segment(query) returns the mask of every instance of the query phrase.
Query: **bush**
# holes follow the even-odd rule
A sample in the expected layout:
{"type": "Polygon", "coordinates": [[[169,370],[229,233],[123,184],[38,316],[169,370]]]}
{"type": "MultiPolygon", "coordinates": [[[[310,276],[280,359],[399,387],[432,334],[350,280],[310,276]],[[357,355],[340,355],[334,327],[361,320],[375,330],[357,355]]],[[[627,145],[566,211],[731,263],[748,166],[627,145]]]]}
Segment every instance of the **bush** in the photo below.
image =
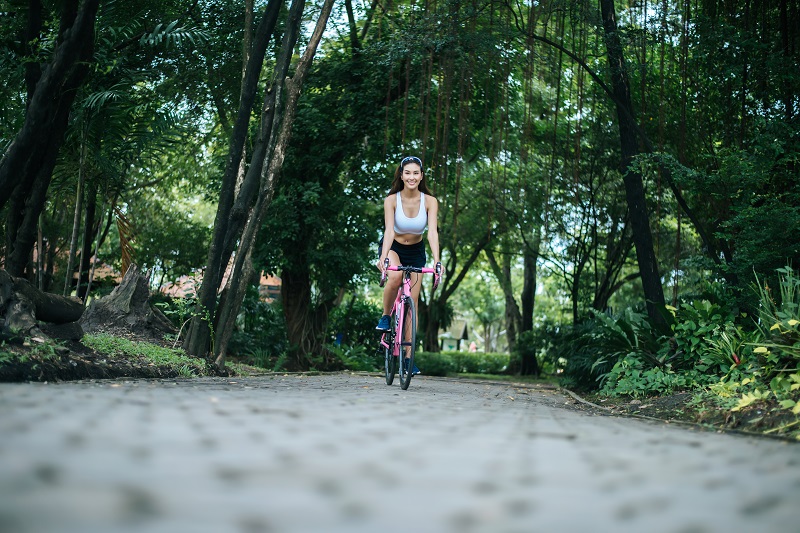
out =
{"type": "Polygon", "coordinates": [[[483,374],[501,374],[508,368],[510,357],[508,354],[476,352],[443,352],[450,355],[453,359],[456,365],[458,373],[483,374]]]}
{"type": "Polygon", "coordinates": [[[763,284],[757,280],[756,289],[759,301],[757,324],[762,340],[758,344],[757,352],[763,365],[776,367],[800,365],[800,275],[789,267],[778,269],[779,277],[777,294],[767,283],[763,284]]]}
{"type": "Polygon", "coordinates": [[[160,293],[156,293],[151,296],[151,302],[168,318],[175,328],[180,330],[192,316],[195,311],[196,303],[196,298],[174,298],[160,293]]]}
{"type": "Polygon", "coordinates": [[[288,348],[288,341],[284,317],[281,305],[276,302],[271,304],[260,300],[256,287],[250,287],[241,307],[236,329],[233,333],[228,345],[228,350],[231,355],[242,357],[250,364],[260,367],[277,371],[282,369],[288,348]]]}
{"type": "Polygon", "coordinates": [[[437,376],[447,376],[458,372],[458,367],[452,356],[446,353],[438,352],[419,352],[415,354],[415,363],[420,369],[424,375],[437,376]]]}
{"type": "Polygon", "coordinates": [[[368,372],[382,370],[384,364],[382,352],[380,354],[373,349],[367,348],[364,344],[353,346],[345,344],[339,345],[329,345],[327,346],[331,353],[335,355],[347,370],[368,372]]]}
{"type": "Polygon", "coordinates": [[[697,388],[718,381],[716,376],[707,375],[693,369],[677,372],[673,371],[669,365],[662,367],[648,367],[641,359],[634,355],[628,355],[616,363],[611,370],[605,377],[604,385],[600,393],[611,396],[621,396],[626,395],[636,397],[657,394],[670,394],[677,391],[697,388]]]}
{"type": "Polygon", "coordinates": [[[337,334],[341,334],[340,344],[346,344],[351,346],[362,345],[370,347],[377,345],[377,338],[375,328],[383,310],[379,304],[369,302],[360,298],[351,298],[347,304],[334,308],[329,315],[328,329],[331,333],[331,342],[335,341],[337,334]]]}
{"type": "Polygon", "coordinates": [[[540,327],[527,331],[523,332],[518,335],[515,347],[511,354],[509,362],[509,369],[510,373],[517,374],[524,372],[527,374],[532,374],[532,368],[523,368],[523,362],[528,361],[536,361],[537,374],[541,374],[543,369],[543,355],[551,345],[550,340],[549,332],[546,327],[540,327]]]}
{"type": "Polygon", "coordinates": [[[415,357],[415,362],[425,375],[444,376],[459,373],[482,374],[501,374],[507,369],[509,362],[509,354],[472,352],[446,351],[444,352],[418,352],[415,357]]]}
{"type": "Polygon", "coordinates": [[[613,318],[597,311],[589,318],[576,325],[563,327],[557,330],[552,342],[553,348],[547,351],[546,359],[551,361],[561,372],[560,381],[563,386],[588,391],[596,390],[602,385],[605,378],[617,362],[629,355],[634,354],[651,367],[658,365],[658,351],[661,345],[655,332],[644,315],[627,309],[620,316],[613,318]]]}

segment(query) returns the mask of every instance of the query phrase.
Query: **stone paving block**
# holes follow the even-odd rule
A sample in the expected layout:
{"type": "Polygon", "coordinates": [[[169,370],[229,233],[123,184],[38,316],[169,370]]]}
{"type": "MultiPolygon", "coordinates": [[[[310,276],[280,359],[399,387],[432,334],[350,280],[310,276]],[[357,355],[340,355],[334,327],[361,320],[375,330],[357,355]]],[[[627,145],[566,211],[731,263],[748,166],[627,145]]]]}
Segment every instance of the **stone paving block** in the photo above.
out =
{"type": "Polygon", "coordinates": [[[274,376],[258,378],[86,382],[0,385],[0,533],[97,532],[397,532],[653,532],[794,532],[800,523],[800,446],[772,440],[727,435],[632,419],[593,415],[561,408],[565,399],[551,391],[520,390],[510,385],[471,383],[418,376],[407,391],[385,385],[382,376],[335,374],[318,376],[274,376]]]}

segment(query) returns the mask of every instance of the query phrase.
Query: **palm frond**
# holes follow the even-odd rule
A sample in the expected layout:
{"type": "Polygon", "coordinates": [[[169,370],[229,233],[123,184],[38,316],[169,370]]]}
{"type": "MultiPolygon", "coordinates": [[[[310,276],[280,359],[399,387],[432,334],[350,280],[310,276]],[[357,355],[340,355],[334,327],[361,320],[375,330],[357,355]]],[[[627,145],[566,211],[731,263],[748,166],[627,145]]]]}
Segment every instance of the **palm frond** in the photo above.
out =
{"type": "Polygon", "coordinates": [[[188,41],[193,45],[200,41],[207,41],[209,37],[208,33],[204,30],[188,27],[178,27],[178,21],[177,20],[166,25],[159,23],[151,33],[143,35],[140,40],[140,45],[158,46],[163,43],[168,47],[177,46],[181,46],[184,40],[188,41]]]}

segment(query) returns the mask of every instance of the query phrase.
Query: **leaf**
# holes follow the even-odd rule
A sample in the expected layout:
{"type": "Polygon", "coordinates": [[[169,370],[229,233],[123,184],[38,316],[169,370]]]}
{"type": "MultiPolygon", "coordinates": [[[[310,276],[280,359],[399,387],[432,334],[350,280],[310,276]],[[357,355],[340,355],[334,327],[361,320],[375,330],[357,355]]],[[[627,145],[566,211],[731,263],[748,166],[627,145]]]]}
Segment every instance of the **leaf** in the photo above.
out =
{"type": "Polygon", "coordinates": [[[792,319],[788,321],[788,325],[791,326],[795,326],[799,324],[800,324],[800,321],[799,321],[795,319],[792,319]]]}
{"type": "Polygon", "coordinates": [[[774,325],[770,327],[770,331],[772,331],[776,329],[779,329],[781,325],[779,321],[778,323],[772,324],[774,325]]]}
{"type": "Polygon", "coordinates": [[[754,349],[754,353],[769,353],[769,349],[763,346],[760,346],[754,349]]]}
{"type": "Polygon", "coordinates": [[[797,405],[795,401],[790,399],[786,399],[779,402],[780,406],[784,408],[791,408],[797,405]]]}

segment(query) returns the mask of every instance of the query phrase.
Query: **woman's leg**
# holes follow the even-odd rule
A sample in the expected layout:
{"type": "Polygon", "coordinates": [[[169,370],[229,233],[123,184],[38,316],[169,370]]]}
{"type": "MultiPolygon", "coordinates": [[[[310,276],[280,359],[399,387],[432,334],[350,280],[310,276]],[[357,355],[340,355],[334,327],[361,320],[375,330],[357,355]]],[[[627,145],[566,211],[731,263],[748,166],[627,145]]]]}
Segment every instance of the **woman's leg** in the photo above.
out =
{"type": "MultiPolygon", "coordinates": [[[[383,315],[389,315],[393,306],[397,293],[402,281],[402,272],[388,272],[388,278],[386,284],[384,285],[383,302],[383,315]]],[[[401,264],[397,252],[390,250],[387,257],[389,258],[390,266],[398,266],[401,264]]]]}
{"type": "MultiPolygon", "coordinates": [[[[423,277],[422,274],[412,273],[411,276],[411,292],[414,303],[415,315],[416,323],[419,324],[419,296],[421,291],[422,285],[421,281],[423,277]]],[[[406,358],[410,357],[410,353],[405,353],[406,358]]],[[[408,324],[409,329],[412,324],[408,324]]]]}

